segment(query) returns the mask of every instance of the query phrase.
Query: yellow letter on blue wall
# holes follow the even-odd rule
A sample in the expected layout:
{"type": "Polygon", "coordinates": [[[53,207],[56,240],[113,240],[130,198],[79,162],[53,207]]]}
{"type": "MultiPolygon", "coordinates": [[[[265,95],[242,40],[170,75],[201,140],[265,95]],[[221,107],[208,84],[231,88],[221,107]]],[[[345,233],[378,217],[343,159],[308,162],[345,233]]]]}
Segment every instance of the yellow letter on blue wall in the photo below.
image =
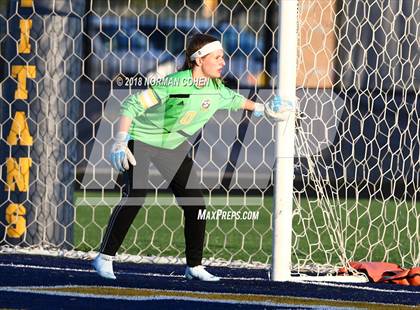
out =
{"type": "Polygon", "coordinates": [[[22,19],[19,24],[20,28],[21,35],[20,36],[20,40],[18,48],[18,53],[21,54],[28,54],[31,52],[30,37],[30,30],[32,27],[32,20],[28,19],[22,19]]]}
{"type": "Polygon", "coordinates": [[[19,192],[27,192],[29,188],[29,181],[30,171],[29,169],[32,165],[32,158],[19,158],[19,163],[13,158],[8,158],[6,162],[7,170],[7,179],[5,187],[5,191],[15,191],[15,185],[17,185],[19,192]]]}
{"type": "Polygon", "coordinates": [[[36,77],[36,73],[35,66],[31,65],[26,66],[18,65],[12,65],[12,77],[17,77],[18,83],[18,87],[15,93],[14,99],[21,99],[23,100],[28,98],[28,93],[26,85],[26,79],[29,78],[33,79],[36,77]]]}
{"type": "Polygon", "coordinates": [[[13,120],[9,134],[7,138],[8,145],[17,145],[19,140],[19,145],[29,146],[33,144],[33,139],[30,133],[28,125],[26,116],[24,111],[17,111],[13,120]]]}
{"type": "Polygon", "coordinates": [[[24,216],[26,215],[26,210],[24,206],[20,204],[16,204],[12,203],[6,209],[6,220],[9,225],[7,228],[7,235],[12,238],[19,238],[25,233],[26,229],[26,220],[24,216]]]}
{"type": "Polygon", "coordinates": [[[21,7],[33,7],[33,0],[21,0],[21,7]]]}

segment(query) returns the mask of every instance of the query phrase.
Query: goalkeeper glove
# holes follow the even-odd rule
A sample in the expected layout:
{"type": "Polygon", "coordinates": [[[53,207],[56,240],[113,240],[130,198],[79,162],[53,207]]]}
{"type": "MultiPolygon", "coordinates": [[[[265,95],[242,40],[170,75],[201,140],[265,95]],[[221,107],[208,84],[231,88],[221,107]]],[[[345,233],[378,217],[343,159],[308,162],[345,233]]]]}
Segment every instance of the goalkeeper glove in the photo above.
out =
{"type": "Polygon", "coordinates": [[[124,171],[129,169],[129,163],[134,166],[136,165],[136,161],[132,153],[128,147],[128,142],[130,139],[130,135],[125,132],[118,132],[115,138],[115,141],[112,147],[110,155],[111,165],[112,163],[113,168],[120,172],[124,172],[124,171]]]}
{"type": "Polygon", "coordinates": [[[260,103],[255,103],[255,109],[253,114],[257,117],[261,117],[264,111],[266,116],[268,116],[278,121],[283,121],[287,120],[290,115],[290,113],[294,111],[293,105],[292,101],[284,100],[279,96],[275,96],[269,103],[265,105],[260,103]]]}

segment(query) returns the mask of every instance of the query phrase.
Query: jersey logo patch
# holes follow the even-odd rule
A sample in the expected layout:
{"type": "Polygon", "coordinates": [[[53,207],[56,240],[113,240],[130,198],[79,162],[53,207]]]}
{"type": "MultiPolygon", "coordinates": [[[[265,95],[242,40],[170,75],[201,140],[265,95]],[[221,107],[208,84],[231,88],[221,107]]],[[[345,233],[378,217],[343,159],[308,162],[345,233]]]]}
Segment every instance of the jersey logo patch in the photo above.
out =
{"type": "Polygon", "coordinates": [[[207,110],[210,106],[210,100],[208,99],[206,99],[202,101],[201,106],[201,110],[203,111],[207,110]]]}
{"type": "Polygon", "coordinates": [[[159,100],[156,95],[152,89],[148,89],[144,91],[143,91],[138,94],[138,98],[141,105],[143,106],[144,110],[145,110],[155,105],[159,102],[159,100]]]}

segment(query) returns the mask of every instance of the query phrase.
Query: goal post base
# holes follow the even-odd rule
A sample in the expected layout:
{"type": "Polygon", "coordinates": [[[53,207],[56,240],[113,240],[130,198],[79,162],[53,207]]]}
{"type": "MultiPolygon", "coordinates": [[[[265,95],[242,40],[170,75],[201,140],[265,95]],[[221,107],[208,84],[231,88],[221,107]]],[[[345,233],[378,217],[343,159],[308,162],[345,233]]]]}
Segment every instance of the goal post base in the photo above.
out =
{"type": "Polygon", "coordinates": [[[318,282],[316,283],[323,282],[345,283],[365,283],[369,282],[368,278],[365,275],[361,274],[359,275],[353,275],[333,276],[335,275],[327,276],[308,276],[304,275],[298,276],[291,276],[289,279],[290,282],[318,282]]]}

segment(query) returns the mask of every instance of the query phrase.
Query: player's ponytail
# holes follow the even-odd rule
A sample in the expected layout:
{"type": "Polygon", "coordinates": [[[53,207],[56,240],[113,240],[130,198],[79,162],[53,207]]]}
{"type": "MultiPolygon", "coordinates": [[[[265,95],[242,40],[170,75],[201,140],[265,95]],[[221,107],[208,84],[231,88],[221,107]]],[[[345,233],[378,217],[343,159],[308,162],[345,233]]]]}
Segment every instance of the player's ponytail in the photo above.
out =
{"type": "Polygon", "coordinates": [[[185,54],[185,60],[181,70],[193,69],[193,68],[196,64],[195,60],[191,60],[191,55],[193,54],[205,45],[212,42],[217,41],[217,38],[214,37],[210,35],[205,34],[197,33],[188,38],[186,51],[185,54]]]}

